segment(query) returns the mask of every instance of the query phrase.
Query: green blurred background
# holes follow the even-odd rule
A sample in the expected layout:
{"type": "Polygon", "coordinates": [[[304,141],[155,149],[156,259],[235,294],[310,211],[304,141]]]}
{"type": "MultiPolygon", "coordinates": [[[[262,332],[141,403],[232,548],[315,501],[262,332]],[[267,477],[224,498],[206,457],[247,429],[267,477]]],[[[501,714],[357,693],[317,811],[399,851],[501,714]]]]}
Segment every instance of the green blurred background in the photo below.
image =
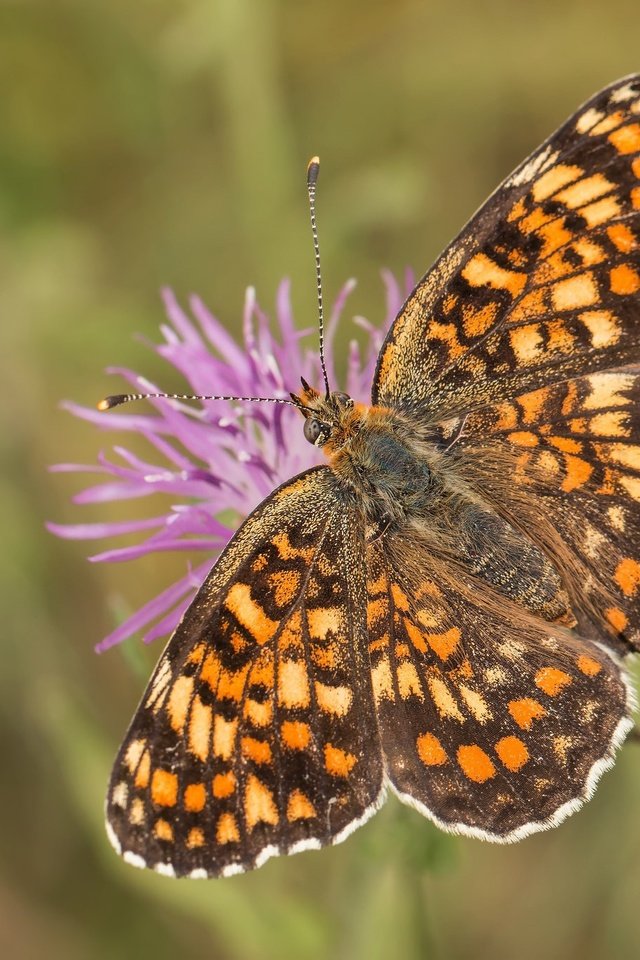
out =
{"type": "Polygon", "coordinates": [[[102,829],[102,802],[111,760],[159,649],[144,650],[134,641],[99,658],[92,647],[117,621],[184,572],[184,556],[149,558],[129,566],[87,564],[92,544],[62,542],[44,532],[44,520],[123,519],[138,512],[124,504],[82,509],[68,503],[79,479],[45,472],[57,460],[93,462],[106,437],[57,408],[62,397],[90,404],[115,386],[102,372],[108,364],[126,364],[170,386],[167,371],[133,334],[154,338],[163,316],[157,288],[169,283],[182,297],[196,290],[231,329],[238,330],[244,287],[255,283],[262,304],[270,309],[280,277],[290,275],[299,322],[314,322],[314,287],[304,185],[305,161],[316,151],[324,160],[319,199],[327,299],[349,275],[360,281],[348,309],[378,322],[384,314],[379,268],[423,270],[502,177],[586,98],[606,83],[640,67],[638,0],[456,3],[271,0],[22,0],[0,0],[0,371],[2,390],[1,584],[0,955],[9,958],[211,957],[234,960],[309,958],[636,958],[640,947],[640,747],[627,746],[590,805],[559,829],[507,848],[447,837],[395,802],[341,847],[272,862],[254,874],[213,882],[177,882],[131,869],[112,853],[102,829]]]}

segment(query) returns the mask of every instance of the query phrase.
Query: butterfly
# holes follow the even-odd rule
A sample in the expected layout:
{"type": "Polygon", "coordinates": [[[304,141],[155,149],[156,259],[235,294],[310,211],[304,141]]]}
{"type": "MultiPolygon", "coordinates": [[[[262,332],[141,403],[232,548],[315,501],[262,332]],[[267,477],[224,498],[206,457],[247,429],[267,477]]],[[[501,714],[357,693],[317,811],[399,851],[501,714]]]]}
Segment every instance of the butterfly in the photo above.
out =
{"type": "Polygon", "coordinates": [[[632,725],[633,692],[622,659],[640,648],[640,76],[630,76],[597,93],[505,180],[416,286],[393,323],[381,348],[368,407],[329,387],[318,391],[304,382],[291,401],[302,413],[305,438],[326,453],[328,464],[308,470],[279,487],[246,520],[217,561],[167,645],[117,756],[107,794],[107,825],[112,843],[129,863],[179,877],[227,876],[259,866],[271,857],[339,843],[375,813],[390,790],[446,831],[507,843],[557,825],[588,799],[632,725]]]}

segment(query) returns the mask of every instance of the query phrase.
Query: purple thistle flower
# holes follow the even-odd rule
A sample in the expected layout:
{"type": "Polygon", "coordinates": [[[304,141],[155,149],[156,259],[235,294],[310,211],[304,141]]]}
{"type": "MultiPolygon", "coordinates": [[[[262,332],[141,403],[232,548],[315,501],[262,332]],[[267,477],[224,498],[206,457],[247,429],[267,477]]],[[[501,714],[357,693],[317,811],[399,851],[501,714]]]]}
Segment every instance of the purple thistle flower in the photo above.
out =
{"type": "MultiPolygon", "coordinates": [[[[102,476],[99,482],[76,495],[74,503],[89,504],[149,496],[158,492],[173,495],[177,502],[156,517],[124,522],[47,524],[49,531],[66,539],[100,539],[149,531],[149,535],[134,546],[109,548],[88,558],[93,561],[125,561],[158,551],[205,551],[208,558],[138,610],[96,646],[99,653],[140,631],[146,643],[173,631],[215,560],[240,522],[279,484],[322,460],[322,453],[304,440],[299,413],[290,405],[219,401],[205,402],[201,407],[176,400],[152,400],[156,414],[101,412],[71,403],[62,405],[72,414],[108,430],[133,432],[144,437],[158,453],[157,462],[145,462],[120,445],[113,447],[114,459],[101,452],[96,465],[60,464],[50,468],[56,472],[85,472],[102,476]]],[[[243,317],[243,345],[239,345],[197,296],[190,298],[190,317],[167,289],[163,294],[168,322],[160,327],[165,340],[154,349],[184,375],[194,393],[288,398],[290,389],[296,390],[301,376],[316,386],[322,382],[318,350],[303,347],[301,342],[312,330],[296,330],[289,297],[289,282],[284,280],[278,290],[274,322],[260,309],[252,287],[246,293],[243,317]]],[[[376,361],[384,335],[414,283],[408,272],[402,289],[392,275],[385,271],[386,317],[378,328],[359,316],[354,320],[369,335],[363,351],[354,339],[348,349],[346,383],[339,387],[333,364],[331,344],[354,281],[346,282],[334,303],[325,334],[327,370],[333,388],[346,390],[355,400],[368,402],[376,361]]],[[[139,391],[156,392],[159,388],[127,369],[111,368],[139,391]]]]}

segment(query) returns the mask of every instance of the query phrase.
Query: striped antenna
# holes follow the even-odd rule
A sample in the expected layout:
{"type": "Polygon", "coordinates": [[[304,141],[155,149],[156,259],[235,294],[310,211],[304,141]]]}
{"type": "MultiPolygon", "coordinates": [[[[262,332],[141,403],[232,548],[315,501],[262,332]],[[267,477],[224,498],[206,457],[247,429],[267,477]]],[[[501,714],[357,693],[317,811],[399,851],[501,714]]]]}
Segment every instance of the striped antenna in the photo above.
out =
{"type": "Polygon", "coordinates": [[[322,372],[326,389],[326,400],[330,397],[330,389],[324,354],[324,327],[322,286],[319,248],[315,208],[315,195],[320,163],[319,157],[315,156],[309,162],[307,169],[307,186],[308,192],[315,261],[317,292],[319,323],[319,353],[322,372]]]}
{"type": "Polygon", "coordinates": [[[292,399],[211,395],[185,395],[162,393],[139,393],[135,394],[120,394],[107,396],[97,404],[97,410],[106,411],[122,404],[137,400],[154,399],[168,399],[198,401],[218,400],[260,402],[282,403],[300,407],[300,403],[295,403],[292,399]]]}

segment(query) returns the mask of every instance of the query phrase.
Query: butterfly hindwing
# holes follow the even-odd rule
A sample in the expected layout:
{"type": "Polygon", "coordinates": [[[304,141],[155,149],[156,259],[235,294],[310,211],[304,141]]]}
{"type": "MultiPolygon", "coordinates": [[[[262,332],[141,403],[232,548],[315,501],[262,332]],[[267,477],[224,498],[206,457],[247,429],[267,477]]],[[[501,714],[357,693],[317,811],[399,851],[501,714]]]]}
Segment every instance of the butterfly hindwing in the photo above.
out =
{"type": "Polygon", "coordinates": [[[557,824],[589,797],[601,772],[611,765],[614,752],[633,722],[629,719],[630,695],[619,662],[602,648],[552,624],[525,615],[521,609],[501,598],[496,605],[480,582],[464,582],[440,563],[435,576],[433,562],[425,555],[420,559],[409,545],[399,541],[383,549],[372,544],[368,551],[369,581],[369,621],[372,680],[389,783],[400,796],[445,829],[504,843],[557,824]]]}
{"type": "Polygon", "coordinates": [[[609,86],[583,106],[498,188],[412,292],[388,334],[380,354],[372,395],[375,404],[421,410],[436,420],[579,375],[624,364],[637,358],[638,302],[640,287],[640,77],[634,75],[609,86]]]}
{"type": "Polygon", "coordinates": [[[337,842],[378,808],[382,787],[381,757],[366,663],[364,547],[363,533],[329,469],[318,467],[282,486],[250,516],[222,555],[179,625],[158,665],[117,758],[108,794],[107,815],[113,842],[129,862],[170,874],[202,876],[226,875],[259,865],[270,856],[337,842]]]}

